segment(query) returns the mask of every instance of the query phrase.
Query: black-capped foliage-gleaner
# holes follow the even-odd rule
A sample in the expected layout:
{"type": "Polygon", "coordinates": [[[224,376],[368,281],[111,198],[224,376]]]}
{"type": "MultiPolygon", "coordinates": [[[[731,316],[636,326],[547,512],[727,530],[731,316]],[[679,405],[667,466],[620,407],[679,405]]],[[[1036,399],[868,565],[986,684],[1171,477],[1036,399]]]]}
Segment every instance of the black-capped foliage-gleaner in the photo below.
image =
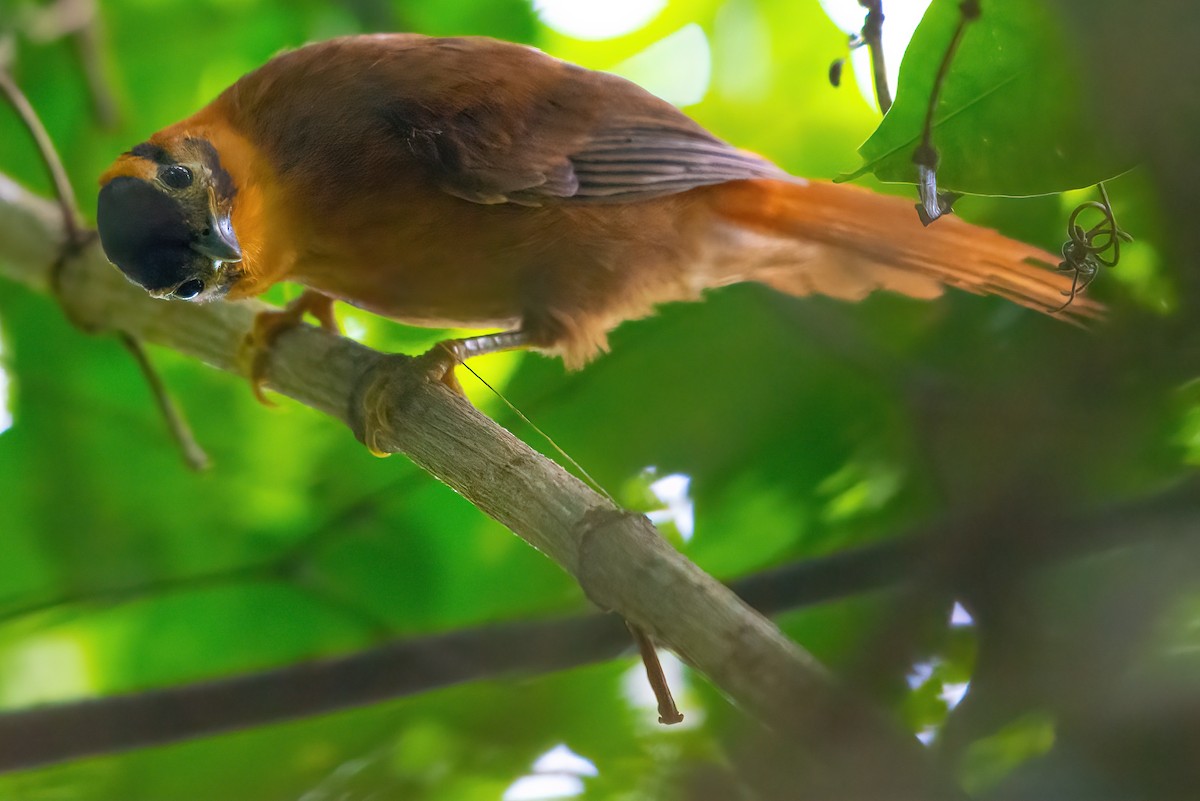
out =
{"type": "Polygon", "coordinates": [[[1053,255],[951,217],[923,229],[910,202],[854,187],[791,177],[767,161],[716,138],[675,108],[622,78],[579,68],[527,47],[483,38],[442,39],[399,34],[347,37],[286,52],[241,79],[195,115],[162,130],[118,159],[102,178],[97,221],[105,253],[127,276],[154,295],[194,301],[255,296],[282,279],[309,288],[292,312],[314,311],[330,326],[333,299],[415,325],[502,329],[504,334],[454,343],[457,356],[510,347],[532,347],[579,366],[606,347],[606,333],[623,320],[647,315],[658,302],[697,299],[704,289],[753,280],[793,295],[822,294],[853,301],[881,288],[920,298],[937,297],[945,286],[998,295],[1047,314],[1087,316],[1099,308],[1082,297],[1060,312],[1070,279],[1029,262],[1056,263],[1053,255]]]}

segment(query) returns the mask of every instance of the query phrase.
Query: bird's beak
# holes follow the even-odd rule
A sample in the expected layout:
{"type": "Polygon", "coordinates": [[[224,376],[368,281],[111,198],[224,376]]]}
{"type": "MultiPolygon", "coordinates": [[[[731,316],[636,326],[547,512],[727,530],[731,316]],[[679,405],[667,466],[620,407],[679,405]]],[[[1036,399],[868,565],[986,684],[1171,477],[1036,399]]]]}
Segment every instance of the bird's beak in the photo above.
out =
{"type": "Polygon", "coordinates": [[[215,262],[240,262],[243,254],[233,229],[229,213],[212,210],[209,215],[207,232],[191,245],[193,249],[215,262]]]}

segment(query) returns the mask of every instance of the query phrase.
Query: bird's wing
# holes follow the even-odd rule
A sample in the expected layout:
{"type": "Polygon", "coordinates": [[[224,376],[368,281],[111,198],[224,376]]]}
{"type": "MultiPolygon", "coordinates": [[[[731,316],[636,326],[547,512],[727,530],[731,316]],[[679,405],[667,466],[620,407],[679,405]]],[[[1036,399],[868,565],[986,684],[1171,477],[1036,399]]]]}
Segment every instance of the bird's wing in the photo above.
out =
{"type": "Polygon", "coordinates": [[[447,193],[476,202],[539,205],[549,202],[615,203],[642,200],[686,191],[696,187],[751,178],[785,178],[786,173],[759,156],[735,148],[707,133],[675,108],[655,99],[662,107],[657,118],[646,115],[644,106],[636,116],[616,114],[604,121],[603,127],[580,134],[573,120],[564,119],[561,126],[543,124],[524,142],[498,146],[485,127],[477,138],[460,134],[443,135],[433,150],[454,153],[452,158],[439,158],[439,183],[447,193]]]}
{"type": "Polygon", "coordinates": [[[627,80],[611,74],[578,68],[526,47],[479,39],[426,40],[426,53],[436,53],[424,63],[441,68],[424,86],[453,83],[455,90],[413,104],[411,81],[407,85],[408,98],[400,104],[399,122],[433,113],[440,118],[417,126],[418,147],[413,148],[412,128],[401,127],[413,152],[423,152],[441,187],[450,194],[475,202],[538,205],[555,202],[615,203],[646,199],[728,181],[764,177],[785,178],[787,174],[763,158],[719,140],[672,105],[627,80]],[[457,96],[459,104],[449,115],[441,98],[457,96]]]}
{"type": "Polygon", "coordinates": [[[781,170],[758,156],[734,148],[710,135],[682,130],[666,124],[621,125],[622,120],[613,120],[613,127],[594,133],[579,148],[562,159],[546,181],[511,193],[510,199],[516,202],[552,198],[603,203],[637,200],[686,191],[701,186],[756,177],[784,177],[781,170]]]}
{"type": "Polygon", "coordinates": [[[287,174],[302,162],[315,187],[347,184],[362,186],[381,180],[428,181],[449,194],[481,204],[615,203],[646,199],[725,181],[786,175],[766,160],[720,141],[673,106],[621,77],[576,67],[528,47],[482,38],[437,39],[412,35],[383,35],[347,38],[316,44],[285,54],[242,79],[224,98],[231,115],[287,174]]]}

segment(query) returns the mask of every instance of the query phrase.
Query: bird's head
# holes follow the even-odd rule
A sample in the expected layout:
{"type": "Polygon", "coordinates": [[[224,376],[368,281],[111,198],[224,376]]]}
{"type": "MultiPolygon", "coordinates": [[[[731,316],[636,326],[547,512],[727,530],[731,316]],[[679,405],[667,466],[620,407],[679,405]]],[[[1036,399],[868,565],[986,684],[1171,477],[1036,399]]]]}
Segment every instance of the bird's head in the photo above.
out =
{"type": "Polygon", "coordinates": [[[222,297],[241,275],[242,251],[234,231],[231,216],[236,188],[229,174],[221,166],[217,151],[206,138],[182,135],[175,138],[155,138],[124,153],[102,177],[97,210],[97,227],[105,255],[131,280],[159,299],[169,297],[200,302],[222,297]]]}

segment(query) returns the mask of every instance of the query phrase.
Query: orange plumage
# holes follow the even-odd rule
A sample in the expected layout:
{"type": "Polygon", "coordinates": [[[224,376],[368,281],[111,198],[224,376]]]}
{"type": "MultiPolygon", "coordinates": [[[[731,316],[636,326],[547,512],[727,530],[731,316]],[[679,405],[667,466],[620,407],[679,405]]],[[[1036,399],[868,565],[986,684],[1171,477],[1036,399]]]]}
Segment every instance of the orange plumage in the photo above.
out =
{"type": "MultiPolygon", "coordinates": [[[[721,142],[670,105],[619,77],[578,68],[522,46],[480,38],[436,39],[413,35],[376,35],[338,39],[283,54],[237,82],[207,107],[121,156],[102,179],[98,226],[109,257],[153,294],[200,300],[253,296],[284,279],[382,315],[420,325],[510,329],[519,333],[497,345],[538,347],[578,366],[606,347],[606,332],[624,320],[642,316],[663,301],[697,299],[705,288],[756,280],[793,295],[819,293],[852,300],[880,288],[929,299],[947,285],[979,293],[994,293],[1039,311],[1060,315],[1069,279],[1028,261],[1056,262],[1050,254],[952,218],[923,229],[910,202],[857,188],[792,178],[765,160],[721,142]]],[[[1067,311],[1078,316],[1093,313],[1098,306],[1080,298],[1067,311]]]]}

